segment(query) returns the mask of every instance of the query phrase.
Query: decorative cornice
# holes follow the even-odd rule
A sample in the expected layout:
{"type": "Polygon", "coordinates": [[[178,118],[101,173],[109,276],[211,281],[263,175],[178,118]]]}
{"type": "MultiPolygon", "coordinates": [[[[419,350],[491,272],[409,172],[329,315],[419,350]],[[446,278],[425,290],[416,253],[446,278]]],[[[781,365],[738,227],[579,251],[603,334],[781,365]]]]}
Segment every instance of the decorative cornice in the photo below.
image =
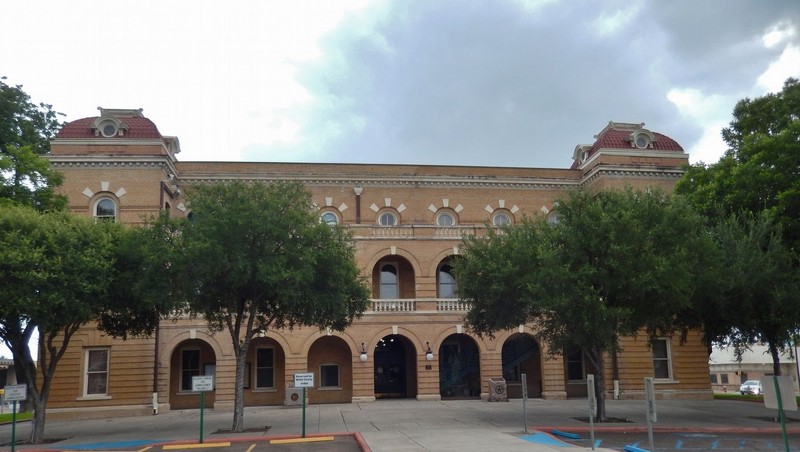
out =
{"type": "Polygon", "coordinates": [[[680,169],[663,169],[633,168],[621,166],[608,166],[598,165],[591,170],[582,180],[579,185],[584,186],[602,177],[625,178],[638,178],[661,179],[677,179],[683,176],[684,171],[680,169]]]}

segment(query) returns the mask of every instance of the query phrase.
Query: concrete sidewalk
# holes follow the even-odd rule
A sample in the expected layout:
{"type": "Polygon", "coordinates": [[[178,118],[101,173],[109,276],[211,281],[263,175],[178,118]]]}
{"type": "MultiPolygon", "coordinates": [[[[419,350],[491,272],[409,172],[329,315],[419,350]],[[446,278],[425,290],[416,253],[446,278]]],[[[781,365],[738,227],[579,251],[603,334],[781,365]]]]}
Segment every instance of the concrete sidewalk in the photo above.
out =
{"type": "MultiPolygon", "coordinates": [[[[546,434],[531,439],[525,432],[522,400],[494,403],[472,400],[439,401],[388,400],[369,403],[325,405],[313,405],[306,408],[306,434],[359,432],[372,451],[441,451],[464,450],[489,451],[532,451],[591,450],[550,440],[546,434]]],[[[46,438],[60,440],[43,446],[63,450],[85,445],[107,443],[106,449],[113,449],[114,444],[141,444],[179,440],[198,442],[200,410],[185,410],[149,416],[76,421],[49,421],[46,427],[46,438]]],[[[773,420],[777,411],[765,409],[761,403],[737,401],[686,401],[658,400],[657,405],[658,421],[654,426],[655,431],[728,432],[780,433],[780,425],[773,420]]],[[[301,434],[301,408],[267,407],[249,407],[245,412],[246,434],[226,434],[215,433],[230,428],[232,413],[205,410],[204,434],[209,441],[216,438],[261,437],[265,440],[271,437],[301,434]]],[[[550,401],[535,399],[527,401],[527,424],[531,435],[536,431],[550,433],[554,429],[588,436],[589,424],[580,419],[588,416],[588,406],[585,400],[550,401]]],[[[595,431],[644,431],[647,427],[644,401],[612,401],[607,401],[607,416],[625,419],[629,422],[596,424],[595,431]]],[[[792,411],[788,414],[790,434],[800,434],[798,414],[792,411]]],[[[10,440],[10,426],[0,426],[0,444],[7,445],[10,440]]],[[[17,438],[27,438],[30,430],[29,422],[17,425],[17,438]]],[[[34,448],[30,446],[18,446],[19,450],[34,448]]]]}

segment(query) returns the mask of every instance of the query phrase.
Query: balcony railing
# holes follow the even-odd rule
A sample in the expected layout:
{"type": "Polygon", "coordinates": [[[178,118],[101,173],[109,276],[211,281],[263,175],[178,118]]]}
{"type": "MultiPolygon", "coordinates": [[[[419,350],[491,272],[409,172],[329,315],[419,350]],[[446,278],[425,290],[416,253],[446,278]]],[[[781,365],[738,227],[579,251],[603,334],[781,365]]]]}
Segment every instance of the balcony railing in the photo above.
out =
{"type": "Polygon", "coordinates": [[[415,299],[373,299],[371,302],[371,311],[377,313],[386,313],[395,312],[399,313],[408,312],[417,312],[419,306],[420,312],[427,312],[431,313],[435,310],[437,312],[465,312],[469,310],[471,306],[469,303],[461,301],[457,299],[424,299],[419,302],[415,299]]]}
{"type": "Polygon", "coordinates": [[[393,226],[361,225],[349,224],[345,226],[353,233],[355,238],[360,239],[379,239],[383,238],[402,239],[439,239],[460,240],[463,236],[476,235],[482,236],[487,234],[485,226],[477,226],[473,225],[467,226],[439,227],[431,225],[405,225],[393,226]]]}

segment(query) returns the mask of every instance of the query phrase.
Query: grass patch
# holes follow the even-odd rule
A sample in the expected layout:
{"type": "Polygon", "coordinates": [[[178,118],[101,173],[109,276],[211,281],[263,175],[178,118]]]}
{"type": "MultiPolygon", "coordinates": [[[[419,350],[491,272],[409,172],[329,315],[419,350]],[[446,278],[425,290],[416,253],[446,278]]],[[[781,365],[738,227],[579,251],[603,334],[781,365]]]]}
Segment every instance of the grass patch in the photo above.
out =
{"type": "MultiPolygon", "coordinates": [[[[16,413],[16,421],[31,420],[33,413],[29,412],[16,413]]],[[[0,423],[12,422],[12,413],[2,413],[0,416],[0,423]]]]}

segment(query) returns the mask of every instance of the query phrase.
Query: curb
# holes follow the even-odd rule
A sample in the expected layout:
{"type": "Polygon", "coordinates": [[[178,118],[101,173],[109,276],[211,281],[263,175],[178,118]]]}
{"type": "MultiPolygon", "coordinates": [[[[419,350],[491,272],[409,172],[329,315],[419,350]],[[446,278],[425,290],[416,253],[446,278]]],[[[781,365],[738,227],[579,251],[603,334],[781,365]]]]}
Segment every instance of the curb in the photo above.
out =
{"type": "MultiPolygon", "coordinates": [[[[711,434],[715,433],[756,434],[782,434],[782,427],[697,427],[681,426],[659,427],[652,427],[653,433],[707,433],[711,434]]],[[[587,426],[533,426],[528,429],[544,432],[555,430],[572,433],[588,433],[592,430],[587,426]]],[[[648,428],[644,426],[631,426],[629,427],[595,427],[594,432],[619,433],[648,433],[648,428]]],[[[791,434],[800,435],[800,427],[786,428],[787,434],[791,434]]]]}

